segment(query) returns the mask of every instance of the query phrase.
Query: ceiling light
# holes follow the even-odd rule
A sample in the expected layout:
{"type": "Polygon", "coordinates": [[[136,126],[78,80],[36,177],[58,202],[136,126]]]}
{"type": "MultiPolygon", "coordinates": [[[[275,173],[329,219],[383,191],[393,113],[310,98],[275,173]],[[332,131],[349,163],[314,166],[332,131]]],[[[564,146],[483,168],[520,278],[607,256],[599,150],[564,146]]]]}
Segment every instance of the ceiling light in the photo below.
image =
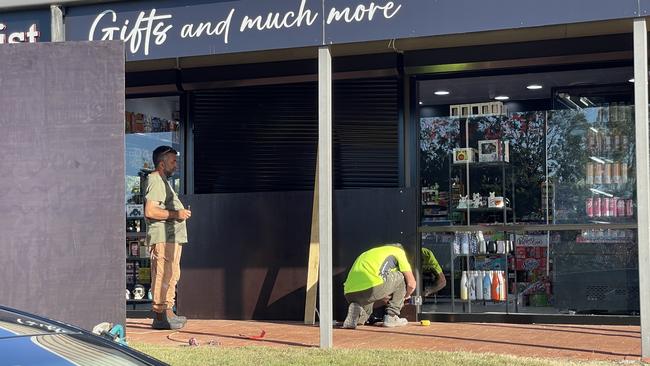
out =
{"type": "Polygon", "coordinates": [[[526,86],[527,89],[532,90],[538,90],[543,88],[543,86],[538,84],[533,84],[526,86]]]}
{"type": "Polygon", "coordinates": [[[421,101],[419,101],[419,105],[423,105],[423,102],[421,101]]]}
{"type": "Polygon", "coordinates": [[[501,101],[505,100],[507,100],[510,98],[507,96],[505,96],[501,95],[503,96],[498,96],[493,99],[501,101]]]}
{"type": "Polygon", "coordinates": [[[608,193],[594,188],[589,188],[593,193],[598,194],[605,195],[603,196],[609,197],[613,197],[613,194],[608,193]]]}
{"type": "Polygon", "coordinates": [[[605,164],[605,161],[599,158],[594,156],[590,156],[589,158],[597,163],[601,164],[605,164]]]}
{"type": "Polygon", "coordinates": [[[438,90],[440,91],[435,91],[434,94],[440,96],[449,95],[450,93],[449,91],[443,90],[438,90]]]}
{"type": "Polygon", "coordinates": [[[636,79],[632,78],[628,80],[630,83],[634,83],[636,81],[634,80],[636,79]]]}

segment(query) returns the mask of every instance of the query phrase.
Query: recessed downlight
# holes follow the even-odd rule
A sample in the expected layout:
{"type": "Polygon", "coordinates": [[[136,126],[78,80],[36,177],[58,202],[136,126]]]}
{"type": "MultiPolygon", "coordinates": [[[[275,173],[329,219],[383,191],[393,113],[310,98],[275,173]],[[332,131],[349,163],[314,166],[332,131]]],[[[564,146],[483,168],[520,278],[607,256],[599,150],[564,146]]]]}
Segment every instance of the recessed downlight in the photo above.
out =
{"type": "Polygon", "coordinates": [[[538,90],[543,88],[543,86],[538,84],[530,84],[532,85],[527,85],[526,88],[530,90],[538,90]]]}
{"type": "Polygon", "coordinates": [[[449,91],[445,90],[437,90],[439,91],[435,91],[434,94],[440,96],[449,95],[450,93],[449,91]]]}
{"type": "Polygon", "coordinates": [[[421,101],[419,101],[419,105],[423,105],[423,102],[421,101]]]}
{"type": "Polygon", "coordinates": [[[508,100],[510,99],[509,96],[501,95],[499,96],[497,96],[493,99],[501,101],[508,100]]]}
{"type": "Polygon", "coordinates": [[[632,78],[628,80],[630,83],[634,83],[636,81],[634,80],[636,79],[632,78]]]}

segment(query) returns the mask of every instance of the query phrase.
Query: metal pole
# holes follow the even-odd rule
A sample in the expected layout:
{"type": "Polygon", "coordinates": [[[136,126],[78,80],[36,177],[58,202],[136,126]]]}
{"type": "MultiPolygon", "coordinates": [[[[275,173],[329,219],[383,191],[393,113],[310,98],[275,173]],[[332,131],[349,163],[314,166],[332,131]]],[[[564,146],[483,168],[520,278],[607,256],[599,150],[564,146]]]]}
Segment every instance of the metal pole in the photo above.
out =
{"type": "Polygon", "coordinates": [[[648,119],[648,72],[647,33],[646,22],[644,18],[636,18],[634,22],[634,56],[635,120],[636,162],[637,178],[636,182],[637,194],[637,201],[639,276],[639,286],[642,350],[642,357],[650,357],[650,292],[644,291],[650,287],[650,214],[650,164],[649,155],[650,149],[648,119]]]}
{"type": "Polygon", "coordinates": [[[65,41],[65,31],[63,17],[63,11],[61,6],[57,5],[50,5],[51,15],[51,42],[61,42],[65,41]]]}
{"type": "Polygon", "coordinates": [[[320,257],[319,280],[320,284],[319,305],[320,347],[326,349],[332,348],[333,307],[332,284],[333,280],[332,275],[332,196],[333,192],[332,179],[332,77],[331,54],[328,46],[320,47],[318,53],[319,77],[319,137],[318,141],[319,197],[319,215],[320,257]]]}

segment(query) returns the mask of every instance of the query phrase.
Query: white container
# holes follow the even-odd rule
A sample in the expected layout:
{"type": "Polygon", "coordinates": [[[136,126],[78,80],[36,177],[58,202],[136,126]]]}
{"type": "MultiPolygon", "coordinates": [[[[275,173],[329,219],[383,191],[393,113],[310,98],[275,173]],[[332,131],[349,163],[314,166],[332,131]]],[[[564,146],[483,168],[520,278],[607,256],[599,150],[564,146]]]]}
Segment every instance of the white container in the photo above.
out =
{"type": "Polygon", "coordinates": [[[484,271],[477,271],[475,278],[476,298],[478,300],[483,300],[484,296],[483,289],[484,271]]]}
{"type": "Polygon", "coordinates": [[[460,285],[460,296],[461,300],[468,300],[469,295],[468,286],[468,280],[467,271],[462,271],[462,273],[460,285]]]}
{"type": "Polygon", "coordinates": [[[491,300],[491,282],[492,280],[490,275],[490,271],[484,271],[483,274],[483,299],[486,300],[491,300]]]}
{"type": "Polygon", "coordinates": [[[469,271],[468,281],[469,299],[472,300],[476,300],[476,287],[475,283],[476,279],[476,272],[474,271],[469,271]]]}

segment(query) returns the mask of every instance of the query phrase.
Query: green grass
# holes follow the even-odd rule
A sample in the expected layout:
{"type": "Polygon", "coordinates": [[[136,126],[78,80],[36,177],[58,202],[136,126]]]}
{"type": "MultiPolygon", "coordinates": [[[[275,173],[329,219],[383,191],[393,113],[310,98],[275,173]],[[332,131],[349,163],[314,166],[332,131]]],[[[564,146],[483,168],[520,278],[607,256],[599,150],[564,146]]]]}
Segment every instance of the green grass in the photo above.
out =
{"type": "MultiPolygon", "coordinates": [[[[207,346],[192,347],[186,346],[162,346],[138,343],[132,343],[132,347],[161,360],[175,366],[192,365],[253,365],[257,366],[276,365],[306,365],[310,366],[327,365],[357,365],[406,366],[429,365],[441,366],[472,365],[518,365],[548,366],[565,365],[619,365],[622,363],[606,362],[584,362],[520,357],[462,352],[437,352],[413,350],[374,350],[344,349],[326,350],[288,347],[282,348],[256,346],[235,348],[231,347],[207,346]]],[[[625,362],[625,364],[641,364],[637,362],[625,362]]]]}

